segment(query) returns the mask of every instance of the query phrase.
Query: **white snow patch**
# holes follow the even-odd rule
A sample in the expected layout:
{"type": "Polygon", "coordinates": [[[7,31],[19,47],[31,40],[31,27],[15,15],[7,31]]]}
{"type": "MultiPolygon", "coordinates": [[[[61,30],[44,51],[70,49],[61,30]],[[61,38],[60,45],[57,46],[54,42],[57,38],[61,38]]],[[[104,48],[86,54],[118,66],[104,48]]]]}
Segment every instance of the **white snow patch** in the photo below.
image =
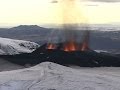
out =
{"type": "Polygon", "coordinates": [[[102,50],[93,50],[99,53],[103,52],[108,53],[108,51],[102,50]]]}
{"type": "Polygon", "coordinates": [[[39,47],[39,45],[33,42],[20,40],[9,39],[7,38],[1,38],[0,36],[0,55],[10,55],[24,53],[29,53],[33,51],[37,48],[39,47]]]}

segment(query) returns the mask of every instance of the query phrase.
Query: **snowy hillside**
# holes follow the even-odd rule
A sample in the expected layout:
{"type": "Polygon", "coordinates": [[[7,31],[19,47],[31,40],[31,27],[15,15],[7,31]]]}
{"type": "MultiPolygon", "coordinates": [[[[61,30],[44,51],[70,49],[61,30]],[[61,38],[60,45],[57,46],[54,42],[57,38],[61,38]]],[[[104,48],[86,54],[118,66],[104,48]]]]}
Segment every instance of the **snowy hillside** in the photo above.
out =
{"type": "Polygon", "coordinates": [[[8,71],[20,69],[26,68],[23,66],[19,66],[21,65],[14,64],[10,62],[0,58],[0,72],[3,71],[8,71]]]}
{"type": "Polygon", "coordinates": [[[10,54],[8,55],[23,53],[29,53],[36,49],[38,46],[39,48],[39,45],[33,42],[20,40],[16,40],[12,39],[2,38],[0,36],[0,54],[2,54],[3,56],[3,54],[7,55],[10,54]]]}
{"type": "Polygon", "coordinates": [[[56,64],[48,62],[44,62],[36,66],[29,68],[17,70],[11,71],[0,72],[0,90],[120,90],[120,68],[116,68],[112,67],[108,68],[104,67],[100,68],[84,68],[74,69],[56,64]]]}

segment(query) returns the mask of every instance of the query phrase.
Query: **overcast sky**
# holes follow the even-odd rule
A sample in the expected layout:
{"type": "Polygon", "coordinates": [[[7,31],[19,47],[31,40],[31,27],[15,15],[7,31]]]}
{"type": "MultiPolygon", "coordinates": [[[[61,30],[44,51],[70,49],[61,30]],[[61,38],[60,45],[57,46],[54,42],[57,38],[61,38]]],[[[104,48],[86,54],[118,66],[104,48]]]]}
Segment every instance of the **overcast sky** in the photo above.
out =
{"type": "Polygon", "coordinates": [[[68,22],[75,23],[94,23],[92,24],[101,23],[119,23],[120,21],[120,0],[81,0],[0,0],[0,25],[10,25],[29,24],[49,24],[54,23],[52,24],[70,23],[68,22]],[[63,10],[64,8],[65,10],[65,11],[63,10]],[[71,8],[68,8],[69,7],[71,8]]]}

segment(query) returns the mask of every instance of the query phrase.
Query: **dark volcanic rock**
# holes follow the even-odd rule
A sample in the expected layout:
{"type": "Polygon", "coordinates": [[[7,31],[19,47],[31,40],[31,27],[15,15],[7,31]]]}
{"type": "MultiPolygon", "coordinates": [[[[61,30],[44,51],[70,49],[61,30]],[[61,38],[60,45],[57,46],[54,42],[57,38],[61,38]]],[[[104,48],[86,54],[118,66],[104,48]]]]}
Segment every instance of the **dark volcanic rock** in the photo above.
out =
{"type": "Polygon", "coordinates": [[[94,51],[90,50],[86,51],[80,51],[66,52],[62,50],[55,49],[53,50],[49,50],[45,48],[46,44],[42,46],[33,52],[28,54],[28,53],[21,54],[17,55],[10,55],[0,56],[1,57],[9,61],[17,64],[22,65],[28,64],[35,65],[42,62],[48,61],[56,63],[63,65],[76,65],[84,67],[97,67],[104,66],[111,67],[109,66],[119,67],[120,65],[120,57],[118,55],[114,55],[106,53],[98,53],[94,51]]]}

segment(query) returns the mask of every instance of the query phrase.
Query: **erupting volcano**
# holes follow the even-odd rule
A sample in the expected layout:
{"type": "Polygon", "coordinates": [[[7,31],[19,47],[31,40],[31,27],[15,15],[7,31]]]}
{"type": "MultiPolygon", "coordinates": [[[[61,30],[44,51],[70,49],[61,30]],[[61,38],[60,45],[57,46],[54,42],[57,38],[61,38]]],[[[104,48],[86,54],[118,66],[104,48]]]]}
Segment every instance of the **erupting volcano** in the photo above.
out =
{"type": "Polygon", "coordinates": [[[64,27],[63,33],[66,33],[64,35],[62,34],[63,35],[59,37],[60,36],[56,36],[59,38],[60,41],[62,36],[62,41],[63,42],[57,41],[57,43],[55,43],[51,42],[55,40],[51,38],[52,39],[50,43],[47,43],[46,49],[53,49],[62,50],[67,52],[80,51],[85,51],[90,50],[89,44],[89,40],[90,34],[88,30],[81,34],[81,35],[77,33],[80,33],[80,31],[76,30],[76,27],[72,27],[71,26],[67,27],[64,27]]]}
{"type": "MultiPolygon", "coordinates": [[[[58,44],[60,43],[57,44],[53,43],[48,43],[46,49],[59,49],[67,52],[78,51],[86,51],[90,49],[89,46],[89,37],[87,36],[85,36],[85,39],[80,43],[76,42],[73,40],[67,41],[63,43],[58,44]],[[58,48],[59,47],[61,48],[58,48]]],[[[89,34],[88,33],[88,35],[89,35],[89,34]]]]}
{"type": "MultiPolygon", "coordinates": [[[[47,43],[46,49],[57,49],[62,50],[67,52],[78,51],[84,51],[89,50],[89,31],[85,31],[85,33],[83,35],[79,36],[78,35],[76,31],[77,30],[79,30],[76,28],[80,28],[78,26],[80,25],[76,23],[80,22],[83,23],[84,23],[83,20],[84,19],[84,22],[86,20],[85,17],[84,18],[82,14],[80,8],[78,8],[76,2],[77,4],[77,0],[60,0],[62,1],[58,3],[62,6],[60,6],[62,10],[61,9],[62,13],[62,17],[61,15],[63,23],[61,24],[63,24],[62,29],[64,30],[61,30],[65,32],[64,33],[62,36],[62,39],[65,39],[61,41],[63,42],[57,41],[57,43],[50,42],[55,40],[52,40],[52,38],[53,36],[54,38],[54,35],[50,35],[52,36],[50,41],[47,41],[50,43],[47,43]],[[78,38],[83,38],[81,39],[78,38]]],[[[61,40],[61,36],[59,37],[60,36],[56,36],[60,39],[58,40],[61,40]]]]}

